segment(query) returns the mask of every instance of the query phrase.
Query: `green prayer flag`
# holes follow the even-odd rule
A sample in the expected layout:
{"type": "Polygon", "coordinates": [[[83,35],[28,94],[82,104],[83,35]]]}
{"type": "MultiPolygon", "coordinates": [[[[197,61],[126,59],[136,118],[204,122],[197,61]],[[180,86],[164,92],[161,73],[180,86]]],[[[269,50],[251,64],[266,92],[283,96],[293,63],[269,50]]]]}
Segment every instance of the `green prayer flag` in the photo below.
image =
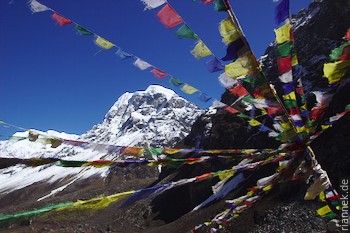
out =
{"type": "Polygon", "coordinates": [[[223,1],[224,0],[215,0],[214,3],[214,10],[217,11],[226,11],[227,9],[223,1]]]}
{"type": "Polygon", "coordinates": [[[290,109],[291,108],[296,108],[297,106],[297,101],[295,100],[284,100],[284,104],[286,108],[290,109]]]}
{"type": "Polygon", "coordinates": [[[348,42],[346,42],[342,44],[338,47],[332,50],[331,55],[330,53],[330,57],[329,55],[331,61],[336,61],[338,60],[340,55],[342,54],[343,50],[345,47],[350,45],[350,43],[348,42]]]}
{"type": "Polygon", "coordinates": [[[345,108],[345,110],[350,110],[350,104],[348,104],[345,108]]]}
{"type": "Polygon", "coordinates": [[[282,44],[277,46],[276,51],[278,57],[286,57],[291,56],[292,52],[294,49],[294,45],[289,42],[289,41],[282,44]]]}
{"type": "Polygon", "coordinates": [[[187,24],[183,24],[176,32],[177,37],[180,38],[199,39],[197,35],[189,28],[187,24]]]}
{"type": "Polygon", "coordinates": [[[66,167],[80,167],[84,164],[88,162],[86,161],[76,161],[64,160],[60,160],[59,162],[59,166],[66,167]]]}
{"type": "Polygon", "coordinates": [[[76,25],[75,28],[78,32],[80,35],[93,35],[93,33],[91,32],[79,25],[76,25]]]}
{"type": "Polygon", "coordinates": [[[245,114],[241,113],[240,112],[237,116],[241,118],[248,119],[252,118],[251,117],[245,114]]]}
{"type": "Polygon", "coordinates": [[[153,156],[158,156],[162,154],[163,150],[163,148],[150,148],[148,149],[150,154],[153,156]]]}
{"type": "Polygon", "coordinates": [[[170,77],[169,81],[170,85],[171,83],[172,85],[177,87],[182,85],[183,83],[184,85],[184,82],[180,80],[173,77],[170,77]]]}

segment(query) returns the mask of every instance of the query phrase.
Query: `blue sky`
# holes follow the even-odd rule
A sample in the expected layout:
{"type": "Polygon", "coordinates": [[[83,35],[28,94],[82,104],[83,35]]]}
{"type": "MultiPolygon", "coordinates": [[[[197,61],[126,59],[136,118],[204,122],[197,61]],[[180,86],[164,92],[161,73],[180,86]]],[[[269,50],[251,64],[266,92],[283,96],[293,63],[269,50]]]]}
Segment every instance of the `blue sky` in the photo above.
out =
{"type": "MultiPolygon", "coordinates": [[[[2,0],[0,4],[0,110],[0,120],[26,128],[33,128],[45,131],[49,129],[79,134],[86,132],[94,125],[101,122],[105,114],[122,93],[146,89],[150,84],[157,84],[173,89],[177,94],[205,108],[210,105],[199,102],[196,95],[188,95],[168,84],[168,79],[158,80],[149,71],[142,71],[132,65],[133,60],[121,60],[115,53],[115,48],[97,53],[100,49],[93,42],[94,36],[78,36],[72,24],[62,27],[52,20],[50,11],[32,14],[24,0],[2,0]]],[[[178,27],[167,29],[157,20],[156,15],[161,7],[146,12],[140,0],[117,1],[113,0],[86,0],[82,1],[62,0],[38,0],[40,2],[98,35],[112,42],[125,51],[129,52],[219,100],[224,90],[217,81],[220,72],[209,73],[205,65],[209,58],[195,59],[190,53],[194,45],[194,40],[178,39],[175,34],[178,27]]],[[[270,0],[230,0],[231,4],[252,49],[257,57],[262,56],[267,46],[274,40],[274,3],[270,0]]],[[[219,59],[225,55],[225,48],[218,31],[218,23],[228,16],[225,12],[215,12],[212,5],[205,5],[188,0],[169,0],[169,2],[185,21],[219,59]]],[[[291,0],[292,13],[307,7],[312,0],[291,0]]],[[[9,135],[18,130],[1,127],[0,134],[9,135]]]]}

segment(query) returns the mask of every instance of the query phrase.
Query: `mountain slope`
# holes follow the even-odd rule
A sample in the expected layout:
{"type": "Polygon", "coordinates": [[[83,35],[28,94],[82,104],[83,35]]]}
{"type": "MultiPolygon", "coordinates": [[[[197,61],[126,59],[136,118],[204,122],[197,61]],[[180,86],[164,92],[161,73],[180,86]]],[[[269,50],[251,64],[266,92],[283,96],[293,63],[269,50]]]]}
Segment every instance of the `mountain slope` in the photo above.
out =
{"type": "MultiPolygon", "coordinates": [[[[26,158],[60,158],[68,160],[87,160],[110,159],[119,159],[119,153],[109,153],[97,144],[105,144],[123,146],[172,147],[189,133],[191,126],[194,121],[202,112],[199,108],[180,97],[173,91],[160,86],[151,85],[144,91],[140,91],[133,93],[126,93],[120,97],[107,113],[104,118],[101,124],[96,125],[90,130],[80,136],[51,131],[38,133],[67,139],[84,141],[96,143],[87,148],[74,147],[70,145],[64,144],[56,148],[52,148],[48,145],[31,142],[27,139],[15,142],[12,140],[0,142],[1,157],[26,158]]],[[[65,168],[53,165],[48,165],[36,167],[25,167],[21,165],[2,169],[0,175],[0,196],[9,195],[12,191],[20,189],[39,182],[46,182],[50,184],[59,182],[59,185],[53,189],[45,191],[45,196],[38,198],[40,200],[56,194],[75,182],[81,180],[97,175],[105,177],[110,173],[109,168],[65,168]]],[[[28,132],[18,133],[13,136],[28,136],[28,132]]],[[[153,169],[149,175],[156,176],[157,172],[153,169]]]]}

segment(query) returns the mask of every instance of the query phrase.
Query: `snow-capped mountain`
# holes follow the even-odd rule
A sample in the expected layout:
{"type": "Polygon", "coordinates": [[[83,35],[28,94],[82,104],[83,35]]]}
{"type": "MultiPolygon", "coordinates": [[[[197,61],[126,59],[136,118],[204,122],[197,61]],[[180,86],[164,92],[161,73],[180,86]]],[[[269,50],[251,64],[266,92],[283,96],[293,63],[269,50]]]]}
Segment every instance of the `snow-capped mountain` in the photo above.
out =
{"type": "MultiPolygon", "coordinates": [[[[61,133],[53,131],[43,132],[37,131],[41,134],[72,140],[77,140],[102,144],[126,146],[172,147],[190,132],[192,124],[202,112],[197,106],[180,97],[174,92],[161,86],[151,85],[144,91],[138,91],[134,93],[125,93],[119,98],[107,113],[101,123],[92,127],[92,129],[80,136],[61,133]]],[[[89,168],[74,168],[68,169],[53,165],[49,165],[36,167],[27,167],[20,165],[0,170],[0,195],[28,186],[36,182],[46,181],[51,183],[69,177],[60,188],[52,191],[49,195],[57,192],[77,180],[89,177],[96,174],[105,175],[108,173],[108,168],[103,169],[89,168]]],[[[0,141],[0,157],[25,158],[51,157],[62,158],[69,160],[85,160],[108,159],[117,158],[118,154],[110,154],[105,151],[95,147],[84,148],[76,147],[64,143],[60,146],[56,148],[37,142],[32,142],[27,139],[16,141],[0,141]]],[[[13,135],[19,137],[28,136],[28,132],[20,132],[13,135]]]]}

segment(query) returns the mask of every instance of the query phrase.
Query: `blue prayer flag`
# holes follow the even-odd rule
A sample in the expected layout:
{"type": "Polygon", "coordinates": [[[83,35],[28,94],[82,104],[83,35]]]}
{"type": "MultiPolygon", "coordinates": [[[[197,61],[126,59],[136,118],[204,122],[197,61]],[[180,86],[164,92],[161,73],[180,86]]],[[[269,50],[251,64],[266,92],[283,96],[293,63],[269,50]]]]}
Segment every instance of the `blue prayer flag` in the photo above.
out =
{"type": "Polygon", "coordinates": [[[214,58],[210,60],[207,62],[206,63],[207,67],[209,72],[212,73],[219,71],[224,70],[224,68],[225,68],[223,64],[221,64],[219,60],[214,57],[214,58]]]}
{"type": "Polygon", "coordinates": [[[278,4],[275,9],[275,20],[277,25],[279,25],[285,21],[285,20],[289,18],[289,0],[281,0],[278,4]]]}

